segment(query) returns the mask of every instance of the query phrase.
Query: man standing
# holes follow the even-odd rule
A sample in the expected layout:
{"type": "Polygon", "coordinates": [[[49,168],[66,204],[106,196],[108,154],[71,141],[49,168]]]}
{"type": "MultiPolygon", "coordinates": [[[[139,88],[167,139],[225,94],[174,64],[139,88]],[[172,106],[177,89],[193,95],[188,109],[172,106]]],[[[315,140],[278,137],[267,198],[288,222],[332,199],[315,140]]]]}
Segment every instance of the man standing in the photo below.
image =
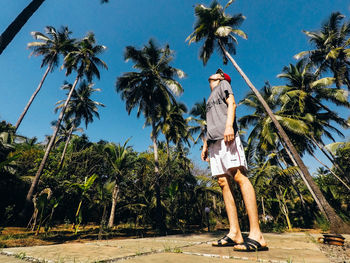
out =
{"type": "Polygon", "coordinates": [[[231,78],[219,68],[216,73],[209,77],[209,83],[211,91],[206,107],[207,134],[201,155],[203,161],[210,161],[212,176],[216,178],[221,188],[230,226],[229,233],[219,240],[211,245],[216,246],[233,246],[235,251],[243,251],[247,252],[269,250],[259,227],[258,215],[255,192],[253,187],[246,175],[247,165],[243,147],[238,132],[238,128],[235,115],[237,106],[235,102],[231,86],[231,78]],[[237,209],[235,203],[233,193],[230,187],[230,178],[239,185],[243,198],[249,219],[250,229],[249,236],[243,240],[238,221],[237,209]]]}

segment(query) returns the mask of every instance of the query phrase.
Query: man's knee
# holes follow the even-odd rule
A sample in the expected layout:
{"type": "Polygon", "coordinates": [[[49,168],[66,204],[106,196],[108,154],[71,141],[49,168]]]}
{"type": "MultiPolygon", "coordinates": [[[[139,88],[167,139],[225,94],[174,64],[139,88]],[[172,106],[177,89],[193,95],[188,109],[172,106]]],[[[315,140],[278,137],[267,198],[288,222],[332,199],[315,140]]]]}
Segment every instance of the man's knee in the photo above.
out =
{"type": "Polygon", "coordinates": [[[249,181],[249,180],[245,174],[244,170],[241,168],[240,167],[236,168],[230,169],[230,172],[232,176],[234,181],[239,184],[242,184],[248,181],[249,181]]]}
{"type": "Polygon", "coordinates": [[[222,188],[228,185],[228,179],[226,175],[221,175],[223,176],[219,176],[217,180],[218,183],[221,188],[222,188]]]}

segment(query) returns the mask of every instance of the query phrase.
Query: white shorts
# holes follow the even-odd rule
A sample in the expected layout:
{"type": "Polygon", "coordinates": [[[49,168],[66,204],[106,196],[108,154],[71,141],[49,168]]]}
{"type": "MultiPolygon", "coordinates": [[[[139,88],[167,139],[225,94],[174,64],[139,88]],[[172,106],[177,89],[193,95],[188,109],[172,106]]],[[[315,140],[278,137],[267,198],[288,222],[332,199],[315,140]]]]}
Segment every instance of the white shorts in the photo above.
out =
{"type": "Polygon", "coordinates": [[[231,168],[243,166],[246,169],[248,169],[243,147],[239,136],[237,134],[234,141],[226,145],[223,139],[215,142],[209,145],[209,149],[210,165],[213,178],[214,177],[225,174],[231,168]]]}

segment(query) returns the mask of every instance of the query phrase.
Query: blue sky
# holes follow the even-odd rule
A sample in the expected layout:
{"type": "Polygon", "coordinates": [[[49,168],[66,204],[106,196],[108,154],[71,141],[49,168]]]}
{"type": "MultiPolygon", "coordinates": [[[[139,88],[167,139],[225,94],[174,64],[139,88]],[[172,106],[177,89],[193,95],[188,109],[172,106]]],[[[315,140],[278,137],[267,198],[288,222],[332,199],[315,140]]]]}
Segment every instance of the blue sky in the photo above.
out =
{"type": "MultiPolygon", "coordinates": [[[[0,57],[1,76],[0,81],[0,119],[15,124],[26,103],[38,84],[44,72],[40,67],[41,57],[29,57],[30,51],[25,46],[33,40],[29,32],[34,31],[44,32],[44,27],[50,25],[55,27],[66,26],[73,32],[72,37],[80,38],[90,31],[94,32],[98,43],[107,46],[107,51],[100,57],[108,64],[108,71],[101,70],[101,80],[95,80],[95,87],[103,90],[99,93],[94,95],[93,99],[105,104],[106,108],[100,108],[100,119],[89,125],[86,133],[91,141],[105,140],[122,143],[128,138],[132,136],[130,143],[137,151],[146,150],[151,143],[149,127],[143,128],[144,118],[137,119],[134,112],[128,116],[123,102],[115,91],[115,79],[125,72],[132,71],[132,62],[126,63],[123,59],[124,48],[129,45],[141,48],[152,36],[160,46],[169,43],[171,49],[175,51],[175,57],[172,66],[182,69],[188,77],[180,81],[185,91],[179,100],[185,103],[189,109],[197,102],[210,94],[207,79],[219,66],[231,75],[236,101],[241,100],[249,90],[247,86],[230,64],[223,66],[220,57],[214,54],[205,68],[198,58],[199,44],[188,45],[184,40],[193,30],[194,18],[194,7],[198,2],[207,5],[212,1],[172,0],[136,0],[132,1],[110,0],[110,3],[101,5],[99,0],[69,0],[51,1],[47,0],[28,22],[0,57]]],[[[257,88],[262,87],[267,79],[273,85],[283,85],[282,81],[276,78],[284,66],[296,62],[292,57],[301,51],[311,49],[302,30],[317,30],[325,19],[334,11],[340,11],[349,21],[350,15],[350,3],[344,0],[288,0],[280,1],[274,0],[256,1],[238,0],[226,11],[231,14],[241,13],[247,17],[241,28],[248,34],[248,40],[239,39],[236,60],[257,88]]],[[[65,79],[73,83],[74,75],[68,77],[58,68],[49,76],[17,132],[29,137],[37,136],[41,140],[47,135],[52,133],[50,122],[58,117],[53,111],[55,103],[65,97],[65,92],[59,89],[65,79]]],[[[2,8],[0,12],[0,31],[4,30],[27,4],[29,0],[2,0],[2,8]]],[[[199,147],[195,146],[191,150],[193,160],[200,166],[199,147]]],[[[344,118],[349,116],[349,110],[342,108],[336,108],[344,118]]],[[[247,110],[241,106],[237,111],[238,116],[245,114],[247,110]]],[[[310,160],[307,164],[311,169],[319,165],[310,160]]],[[[350,131],[344,131],[349,140],[350,131]]],[[[224,6],[227,1],[218,1],[224,6]]]]}

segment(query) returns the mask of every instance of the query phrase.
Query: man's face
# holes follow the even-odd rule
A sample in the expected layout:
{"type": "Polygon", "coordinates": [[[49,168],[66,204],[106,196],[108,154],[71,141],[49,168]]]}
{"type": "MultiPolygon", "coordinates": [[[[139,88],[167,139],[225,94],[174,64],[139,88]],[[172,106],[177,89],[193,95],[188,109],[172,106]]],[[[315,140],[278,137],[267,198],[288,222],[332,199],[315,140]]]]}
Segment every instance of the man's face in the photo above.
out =
{"type": "Polygon", "coordinates": [[[211,75],[208,80],[210,84],[211,81],[224,80],[224,78],[221,74],[217,73],[212,75],[211,75]]]}
{"type": "Polygon", "coordinates": [[[213,88],[215,88],[220,82],[220,81],[224,79],[224,77],[220,74],[214,74],[210,76],[209,79],[208,79],[211,90],[213,90],[213,88]]]}

